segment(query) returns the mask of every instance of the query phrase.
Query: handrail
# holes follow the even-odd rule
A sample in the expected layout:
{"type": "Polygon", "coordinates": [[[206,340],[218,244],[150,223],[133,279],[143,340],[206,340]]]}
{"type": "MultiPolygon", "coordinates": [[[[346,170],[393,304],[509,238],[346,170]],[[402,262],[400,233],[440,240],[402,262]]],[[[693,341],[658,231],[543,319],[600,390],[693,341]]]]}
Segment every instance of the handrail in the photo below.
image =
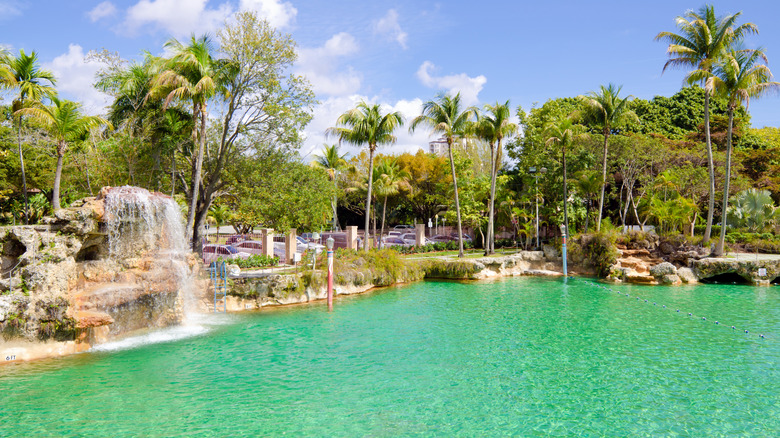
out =
{"type": "MultiPolygon", "coordinates": [[[[8,276],[9,280],[9,292],[13,294],[13,276],[14,270],[16,270],[21,264],[23,260],[19,260],[16,264],[7,271],[8,276]]],[[[6,273],[1,273],[0,277],[4,276],[6,273]]]]}

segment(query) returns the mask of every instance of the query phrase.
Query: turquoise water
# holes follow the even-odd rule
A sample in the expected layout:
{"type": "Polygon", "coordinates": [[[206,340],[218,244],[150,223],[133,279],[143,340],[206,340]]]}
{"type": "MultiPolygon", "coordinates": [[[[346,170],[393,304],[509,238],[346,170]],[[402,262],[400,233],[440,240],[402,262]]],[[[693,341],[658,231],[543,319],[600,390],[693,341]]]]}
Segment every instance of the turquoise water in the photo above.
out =
{"type": "Polygon", "coordinates": [[[38,362],[0,367],[0,436],[222,436],[227,435],[300,436],[780,436],[780,288],[715,285],[688,287],[611,286],[619,295],[575,278],[567,284],[559,279],[517,278],[478,284],[427,282],[337,300],[332,314],[321,303],[231,316],[214,320],[203,333],[188,338],[38,362]]]}

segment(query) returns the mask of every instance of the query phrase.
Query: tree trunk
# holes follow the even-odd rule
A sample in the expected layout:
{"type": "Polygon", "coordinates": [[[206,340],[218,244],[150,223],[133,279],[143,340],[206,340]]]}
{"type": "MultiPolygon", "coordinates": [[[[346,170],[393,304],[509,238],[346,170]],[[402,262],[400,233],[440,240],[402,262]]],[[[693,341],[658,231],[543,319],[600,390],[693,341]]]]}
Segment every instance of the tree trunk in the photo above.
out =
{"type": "Polygon", "coordinates": [[[728,121],[727,142],[727,147],[726,168],[724,184],[724,192],[722,208],[722,215],[720,237],[715,250],[715,256],[721,256],[724,254],[725,238],[727,223],[727,213],[729,193],[730,177],[731,172],[730,170],[732,147],[733,117],[734,108],[730,105],[728,111],[729,123],[728,121]]]}
{"type": "Polygon", "coordinates": [[[373,173],[374,157],[374,153],[377,146],[369,144],[369,171],[367,176],[368,178],[368,187],[366,203],[365,218],[365,228],[364,226],[365,233],[363,245],[364,247],[364,251],[368,252],[368,247],[370,219],[371,204],[372,188],[373,179],[372,178],[373,173]]]}
{"type": "Polygon", "coordinates": [[[461,215],[458,192],[457,180],[452,149],[452,137],[447,137],[448,151],[453,181],[454,191],[454,196],[456,211],[458,230],[459,253],[458,257],[463,259],[464,255],[463,244],[463,239],[461,215]]]}
{"type": "Polygon", "coordinates": [[[339,224],[337,214],[337,193],[338,187],[337,183],[336,174],[334,170],[334,195],[331,202],[332,202],[333,217],[332,226],[332,230],[330,231],[335,231],[339,228],[339,224]]]}
{"type": "Polygon", "coordinates": [[[193,146],[198,146],[198,151],[196,157],[192,180],[192,185],[190,205],[187,223],[187,237],[191,244],[194,251],[200,252],[200,247],[198,239],[200,232],[196,229],[195,218],[195,214],[198,202],[199,189],[204,151],[205,147],[205,121],[206,108],[205,104],[201,104],[193,103],[193,111],[195,123],[193,125],[193,146]],[[198,117],[201,118],[200,142],[198,144],[198,117]]]}
{"type": "Polygon", "coordinates": [[[29,221],[28,217],[29,213],[28,196],[26,182],[26,178],[23,155],[22,146],[22,138],[21,133],[22,121],[22,117],[19,115],[18,122],[17,132],[18,136],[18,151],[20,162],[20,166],[22,181],[22,188],[24,203],[24,215],[25,225],[29,224],[29,221]]]}
{"type": "Polygon", "coordinates": [[[64,142],[59,142],[57,146],[57,161],[54,182],[53,186],[52,201],[52,207],[53,211],[60,209],[60,201],[59,197],[60,189],[61,176],[63,164],[63,160],[65,148],[64,142]]]}
{"type": "Polygon", "coordinates": [[[383,208],[383,212],[381,222],[380,237],[379,235],[380,248],[384,247],[382,240],[383,235],[384,236],[386,216],[386,207],[388,196],[386,195],[384,199],[383,208]]]}
{"type": "Polygon", "coordinates": [[[602,181],[599,204],[599,208],[598,217],[596,225],[596,231],[599,232],[602,218],[603,207],[606,182],[607,168],[608,139],[609,135],[609,131],[605,129],[604,132],[604,145],[603,160],[602,181]]]}
{"type": "Polygon", "coordinates": [[[487,239],[484,246],[485,250],[483,255],[488,255],[493,254],[494,250],[492,247],[494,224],[494,203],[495,195],[496,173],[496,155],[494,145],[490,143],[491,159],[491,181],[489,205],[489,209],[488,214],[489,216],[487,232],[487,239]]]}
{"type": "Polygon", "coordinates": [[[710,125],[709,120],[709,111],[710,91],[705,88],[704,120],[709,176],[709,200],[707,218],[707,222],[702,242],[705,243],[710,240],[714,213],[715,199],[715,180],[713,156],[711,141],[710,125]]]}

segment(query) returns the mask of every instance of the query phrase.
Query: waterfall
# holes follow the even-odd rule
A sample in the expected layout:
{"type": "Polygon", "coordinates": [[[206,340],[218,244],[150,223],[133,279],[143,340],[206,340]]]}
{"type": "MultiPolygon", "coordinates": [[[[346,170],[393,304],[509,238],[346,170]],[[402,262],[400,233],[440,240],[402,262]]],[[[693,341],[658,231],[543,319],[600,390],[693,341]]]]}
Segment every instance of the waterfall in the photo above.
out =
{"type": "Polygon", "coordinates": [[[107,189],[104,200],[104,220],[108,241],[108,258],[124,264],[129,260],[142,259],[150,278],[157,278],[161,281],[173,281],[178,293],[177,299],[185,322],[197,313],[196,286],[188,260],[191,253],[186,237],[182,216],[178,204],[169,196],[150,192],[139,187],[124,186],[107,189]]]}

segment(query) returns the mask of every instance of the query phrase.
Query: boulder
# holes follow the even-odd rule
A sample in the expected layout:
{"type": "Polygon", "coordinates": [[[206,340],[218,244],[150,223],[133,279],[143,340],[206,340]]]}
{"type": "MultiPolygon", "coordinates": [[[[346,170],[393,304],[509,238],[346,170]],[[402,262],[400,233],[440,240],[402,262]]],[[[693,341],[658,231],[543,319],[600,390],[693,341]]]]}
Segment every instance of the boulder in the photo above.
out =
{"type": "Polygon", "coordinates": [[[543,245],[543,252],[545,257],[549,260],[556,260],[560,258],[561,257],[561,253],[560,252],[557,248],[550,245],[543,245]]]}
{"type": "Polygon", "coordinates": [[[662,277],[666,275],[676,275],[677,271],[676,267],[672,264],[668,262],[664,262],[653,266],[650,269],[650,274],[657,278],[662,277]]]}
{"type": "Polygon", "coordinates": [[[682,267],[677,270],[677,275],[681,280],[684,283],[690,284],[699,282],[696,276],[690,268],[686,267],[682,267]]]}

